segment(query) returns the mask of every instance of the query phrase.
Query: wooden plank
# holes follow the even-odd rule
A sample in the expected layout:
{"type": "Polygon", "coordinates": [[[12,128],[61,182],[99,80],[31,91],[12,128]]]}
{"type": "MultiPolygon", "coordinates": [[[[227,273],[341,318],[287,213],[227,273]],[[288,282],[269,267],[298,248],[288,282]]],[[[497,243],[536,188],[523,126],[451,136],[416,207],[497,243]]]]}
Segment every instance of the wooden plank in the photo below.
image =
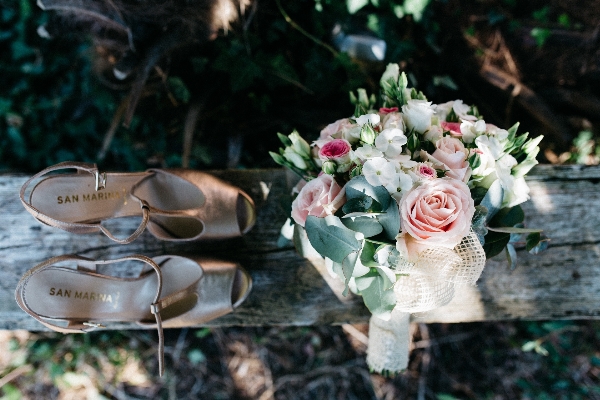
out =
{"type": "MultiPolygon", "coordinates": [[[[256,200],[258,211],[258,223],[245,237],[222,241],[176,244],[159,241],[146,232],[130,245],[118,245],[102,235],[75,235],[39,224],[23,209],[18,198],[18,190],[27,177],[23,175],[5,174],[0,176],[0,299],[0,329],[16,329],[39,330],[43,327],[20,310],[14,301],[13,294],[17,281],[24,272],[41,261],[56,255],[74,253],[96,259],[114,258],[133,253],[150,255],[191,253],[211,255],[238,261],[250,271],[254,281],[254,288],[249,298],[236,312],[213,321],[207,325],[309,325],[366,322],[370,316],[359,297],[341,298],[334,289],[336,282],[321,274],[324,265],[318,260],[307,260],[299,257],[291,246],[280,248],[277,244],[280,228],[289,213],[290,193],[296,178],[283,170],[214,171],[216,175],[241,187],[256,200]]],[[[552,239],[549,250],[535,257],[519,250],[519,265],[515,271],[509,271],[502,258],[489,260],[477,286],[460,291],[450,305],[413,317],[422,322],[453,322],[516,319],[600,318],[600,173],[600,167],[565,166],[561,167],[537,166],[528,177],[532,199],[523,205],[528,225],[542,228],[552,239]]],[[[119,229],[134,229],[136,220],[120,220],[114,226],[119,229]]],[[[122,329],[137,328],[136,324],[111,324],[109,328],[122,329]]]]}

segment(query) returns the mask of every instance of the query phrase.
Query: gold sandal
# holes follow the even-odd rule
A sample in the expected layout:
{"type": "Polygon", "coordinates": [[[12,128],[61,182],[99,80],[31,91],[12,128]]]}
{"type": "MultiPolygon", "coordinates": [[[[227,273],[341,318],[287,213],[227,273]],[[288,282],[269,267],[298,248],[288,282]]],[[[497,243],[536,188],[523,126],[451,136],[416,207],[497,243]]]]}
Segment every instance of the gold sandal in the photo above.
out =
{"type": "Polygon", "coordinates": [[[25,208],[40,222],[74,233],[88,233],[101,231],[117,243],[129,243],[139,236],[146,228],[158,239],[173,241],[191,241],[205,239],[219,239],[241,236],[250,230],[256,221],[256,215],[253,200],[240,189],[206,173],[183,169],[154,169],[138,173],[100,173],[95,164],[64,162],[50,167],[31,177],[21,188],[20,197],[25,208]],[[116,237],[100,223],[117,217],[141,216],[142,220],[139,226],[129,237],[122,239],[116,237]],[[54,174],[45,177],[35,184],[26,197],[26,190],[33,181],[49,173],[61,169],[77,169],[77,174],[54,174]]]}
{"type": "Polygon", "coordinates": [[[219,260],[166,255],[151,258],[139,254],[113,260],[96,261],[75,255],[64,255],[49,259],[26,272],[18,283],[15,294],[17,303],[24,311],[50,329],[64,333],[79,333],[92,331],[108,321],[136,322],[144,326],[157,327],[159,340],[159,370],[161,377],[164,371],[164,343],[163,328],[187,327],[201,324],[231,312],[247,298],[252,286],[251,277],[242,267],[235,263],[219,260]],[[144,263],[138,278],[122,278],[97,272],[97,266],[125,262],[131,260],[144,263]]]}

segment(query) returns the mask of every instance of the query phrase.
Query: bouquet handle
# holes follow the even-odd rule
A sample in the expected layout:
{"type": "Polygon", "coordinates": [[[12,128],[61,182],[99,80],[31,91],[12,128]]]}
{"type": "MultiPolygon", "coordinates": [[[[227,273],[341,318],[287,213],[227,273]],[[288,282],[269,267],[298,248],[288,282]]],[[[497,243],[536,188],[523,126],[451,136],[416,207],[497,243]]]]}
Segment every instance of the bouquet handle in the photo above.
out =
{"type": "Polygon", "coordinates": [[[405,370],[408,366],[410,346],[410,313],[395,310],[391,312],[391,318],[387,321],[374,316],[371,317],[369,325],[369,342],[367,352],[367,363],[372,372],[376,372],[384,375],[392,375],[398,372],[405,370]]]}

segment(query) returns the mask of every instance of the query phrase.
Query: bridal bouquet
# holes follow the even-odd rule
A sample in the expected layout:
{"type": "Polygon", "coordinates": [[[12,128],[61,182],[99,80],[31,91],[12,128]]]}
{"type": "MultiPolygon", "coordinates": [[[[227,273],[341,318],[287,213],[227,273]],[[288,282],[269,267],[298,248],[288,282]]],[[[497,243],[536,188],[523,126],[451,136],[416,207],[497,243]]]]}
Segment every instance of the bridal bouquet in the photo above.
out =
{"type": "Polygon", "coordinates": [[[369,334],[370,338],[367,360],[372,370],[382,373],[393,373],[406,368],[408,361],[408,323],[410,313],[427,311],[449,303],[460,286],[474,285],[483,270],[486,258],[505,251],[513,269],[516,262],[515,242],[523,241],[530,252],[539,252],[548,242],[537,229],[528,229],[523,226],[524,214],[519,204],[529,199],[529,189],[523,176],[537,163],[538,145],[542,137],[528,139],[527,134],[517,134],[518,124],[506,130],[485,122],[476,108],[457,100],[434,105],[414,88],[408,88],[407,79],[396,64],[389,64],[380,81],[380,100],[361,89],[349,96],[355,107],[354,117],[337,120],[322,130],[319,138],[310,145],[295,131],[288,136],[278,134],[285,148],[271,155],[276,162],[294,171],[302,178],[296,187],[297,195],[292,204],[291,219],[281,231],[289,230],[291,224],[304,231],[312,247],[325,259],[328,269],[345,283],[344,296],[350,291],[361,296],[372,315],[369,334]]]}

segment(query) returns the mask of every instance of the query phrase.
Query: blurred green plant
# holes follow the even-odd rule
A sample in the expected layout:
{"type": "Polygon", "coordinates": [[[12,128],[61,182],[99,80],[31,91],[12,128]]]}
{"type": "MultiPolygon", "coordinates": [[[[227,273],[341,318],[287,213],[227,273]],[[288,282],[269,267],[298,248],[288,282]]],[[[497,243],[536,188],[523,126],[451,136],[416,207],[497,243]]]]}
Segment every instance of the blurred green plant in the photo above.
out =
{"type": "Polygon", "coordinates": [[[518,336],[525,337],[534,337],[521,345],[521,350],[525,352],[534,351],[538,357],[544,358],[540,362],[545,363],[544,374],[536,374],[527,380],[521,379],[516,383],[523,391],[522,396],[529,398],[561,398],[582,399],[589,395],[600,393],[600,387],[592,381],[570,373],[574,367],[574,363],[582,360],[574,360],[571,354],[576,353],[589,359],[584,365],[591,366],[597,358],[597,349],[593,343],[600,339],[596,331],[595,337],[582,338],[581,333],[585,331],[580,327],[576,321],[534,321],[518,323],[519,328],[524,330],[518,336]]]}
{"type": "Polygon", "coordinates": [[[128,88],[107,84],[97,52],[103,47],[75,29],[70,36],[45,39],[38,35],[38,29],[49,17],[30,0],[0,0],[0,165],[0,170],[37,171],[48,165],[67,159],[103,163],[111,167],[129,170],[142,169],[149,164],[177,166],[182,162],[184,127],[188,111],[195,105],[200,111],[190,155],[190,168],[220,168],[225,166],[236,143],[252,142],[242,150],[238,149],[238,166],[258,167],[272,164],[266,152],[277,145],[271,139],[273,131],[290,131],[295,128],[315,133],[328,122],[346,115],[346,105],[335,101],[357,87],[376,87],[371,76],[378,76],[388,62],[411,61],[420,45],[410,33],[419,30],[427,43],[434,44],[436,31],[427,17],[429,0],[394,0],[337,2],[329,0],[283,1],[276,4],[261,3],[256,12],[251,10],[234,31],[203,46],[174,53],[160,74],[149,80],[132,122],[127,128],[120,125],[127,99],[128,88]],[[333,48],[332,34],[335,27],[347,33],[365,33],[384,40],[387,44],[386,60],[376,63],[353,59],[333,48]]]}
{"type": "Polygon", "coordinates": [[[595,165],[600,164],[600,141],[598,138],[594,138],[593,132],[589,130],[579,131],[578,137],[573,140],[573,148],[569,154],[569,161],[577,164],[590,165],[595,165]]]}

